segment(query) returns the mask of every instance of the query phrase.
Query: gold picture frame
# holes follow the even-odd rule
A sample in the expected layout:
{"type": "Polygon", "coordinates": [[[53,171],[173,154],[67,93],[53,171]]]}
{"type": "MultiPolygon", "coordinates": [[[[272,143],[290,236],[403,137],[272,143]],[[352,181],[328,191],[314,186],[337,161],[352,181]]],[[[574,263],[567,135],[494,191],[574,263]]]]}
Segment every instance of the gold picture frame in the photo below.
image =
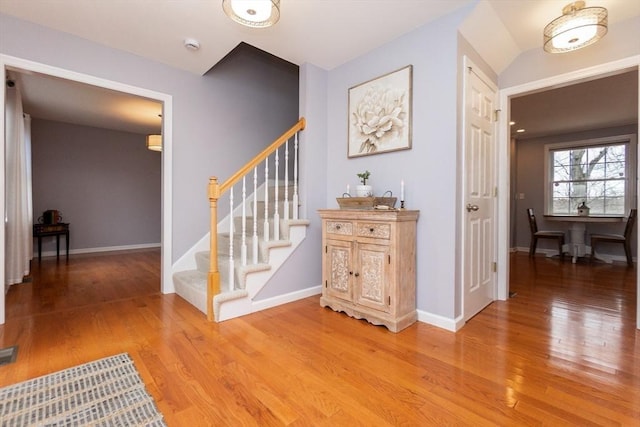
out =
{"type": "Polygon", "coordinates": [[[412,144],[412,77],[413,69],[412,64],[350,88],[348,94],[348,158],[357,157],[400,150],[410,149],[412,144]]]}

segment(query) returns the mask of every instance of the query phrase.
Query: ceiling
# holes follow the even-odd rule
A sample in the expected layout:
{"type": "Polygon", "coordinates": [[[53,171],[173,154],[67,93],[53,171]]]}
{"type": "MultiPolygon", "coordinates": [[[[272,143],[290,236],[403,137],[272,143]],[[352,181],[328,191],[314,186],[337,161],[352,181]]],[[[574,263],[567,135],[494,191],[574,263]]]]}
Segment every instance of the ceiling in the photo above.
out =
{"type": "MultiPolygon", "coordinates": [[[[281,19],[274,27],[265,29],[249,29],[234,23],[223,14],[220,0],[153,0],[153,8],[148,0],[106,1],[64,0],[0,0],[0,13],[10,15],[201,75],[207,71],[242,41],[296,64],[310,63],[330,70],[425,24],[478,0],[281,0],[281,19]],[[185,38],[197,39],[202,47],[196,52],[184,48],[185,38]]],[[[69,122],[85,121],[87,125],[146,133],[160,127],[159,104],[115,92],[34,74],[16,76],[21,79],[25,110],[36,117],[69,122]],[[80,112],[76,103],[64,100],[85,99],[80,112]],[[126,116],[125,110],[137,112],[126,116]]],[[[520,51],[541,47],[541,29],[561,13],[568,0],[484,0],[501,20],[520,51]]],[[[640,15],[640,0],[594,0],[587,3],[608,8],[610,25],[640,15]]]]}
{"type": "Polygon", "coordinates": [[[638,123],[638,70],[624,73],[519,97],[511,100],[511,120],[516,122],[512,127],[512,136],[521,139],[574,132],[633,124],[638,123]],[[518,129],[525,129],[524,133],[514,133],[518,129]]]}

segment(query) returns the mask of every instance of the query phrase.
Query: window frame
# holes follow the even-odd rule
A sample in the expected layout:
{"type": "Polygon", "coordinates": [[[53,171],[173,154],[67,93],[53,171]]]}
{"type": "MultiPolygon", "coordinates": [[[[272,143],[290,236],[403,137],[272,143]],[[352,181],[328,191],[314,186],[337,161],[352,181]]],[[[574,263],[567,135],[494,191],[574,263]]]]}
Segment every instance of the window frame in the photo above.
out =
{"type": "Polygon", "coordinates": [[[546,216],[564,216],[573,215],[577,216],[577,212],[566,214],[552,213],[553,199],[553,190],[551,186],[553,185],[554,170],[552,166],[552,154],[556,151],[562,151],[585,148],[591,148],[595,146],[615,145],[626,144],[627,150],[625,161],[625,205],[623,214],[615,215],[601,215],[599,216],[618,217],[626,217],[631,208],[636,207],[636,179],[638,159],[637,158],[637,136],[634,134],[625,134],[620,135],[582,140],[567,141],[556,143],[549,143],[544,145],[544,211],[546,216]]]}

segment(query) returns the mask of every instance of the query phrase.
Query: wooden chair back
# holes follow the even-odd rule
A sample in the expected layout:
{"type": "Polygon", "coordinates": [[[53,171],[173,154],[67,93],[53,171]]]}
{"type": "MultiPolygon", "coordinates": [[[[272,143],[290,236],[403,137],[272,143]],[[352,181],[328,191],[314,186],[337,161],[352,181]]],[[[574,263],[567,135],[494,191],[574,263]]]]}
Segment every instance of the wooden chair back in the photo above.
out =
{"type": "Polygon", "coordinates": [[[624,234],[625,240],[626,240],[630,239],[633,228],[634,225],[636,220],[637,214],[637,209],[631,209],[629,215],[625,228],[624,234]]]}
{"type": "Polygon", "coordinates": [[[527,211],[528,217],[531,233],[533,235],[538,232],[538,229],[536,219],[532,208],[528,208],[527,211]]]}

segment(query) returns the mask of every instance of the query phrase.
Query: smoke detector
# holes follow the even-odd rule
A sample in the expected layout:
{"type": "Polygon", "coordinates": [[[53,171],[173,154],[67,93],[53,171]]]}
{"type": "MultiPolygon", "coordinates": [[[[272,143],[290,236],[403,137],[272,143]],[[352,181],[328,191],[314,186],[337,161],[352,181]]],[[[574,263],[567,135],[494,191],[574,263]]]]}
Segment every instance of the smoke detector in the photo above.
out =
{"type": "Polygon", "coordinates": [[[186,49],[191,51],[195,51],[199,50],[200,46],[200,44],[197,40],[193,39],[185,39],[184,41],[184,45],[186,49]]]}

